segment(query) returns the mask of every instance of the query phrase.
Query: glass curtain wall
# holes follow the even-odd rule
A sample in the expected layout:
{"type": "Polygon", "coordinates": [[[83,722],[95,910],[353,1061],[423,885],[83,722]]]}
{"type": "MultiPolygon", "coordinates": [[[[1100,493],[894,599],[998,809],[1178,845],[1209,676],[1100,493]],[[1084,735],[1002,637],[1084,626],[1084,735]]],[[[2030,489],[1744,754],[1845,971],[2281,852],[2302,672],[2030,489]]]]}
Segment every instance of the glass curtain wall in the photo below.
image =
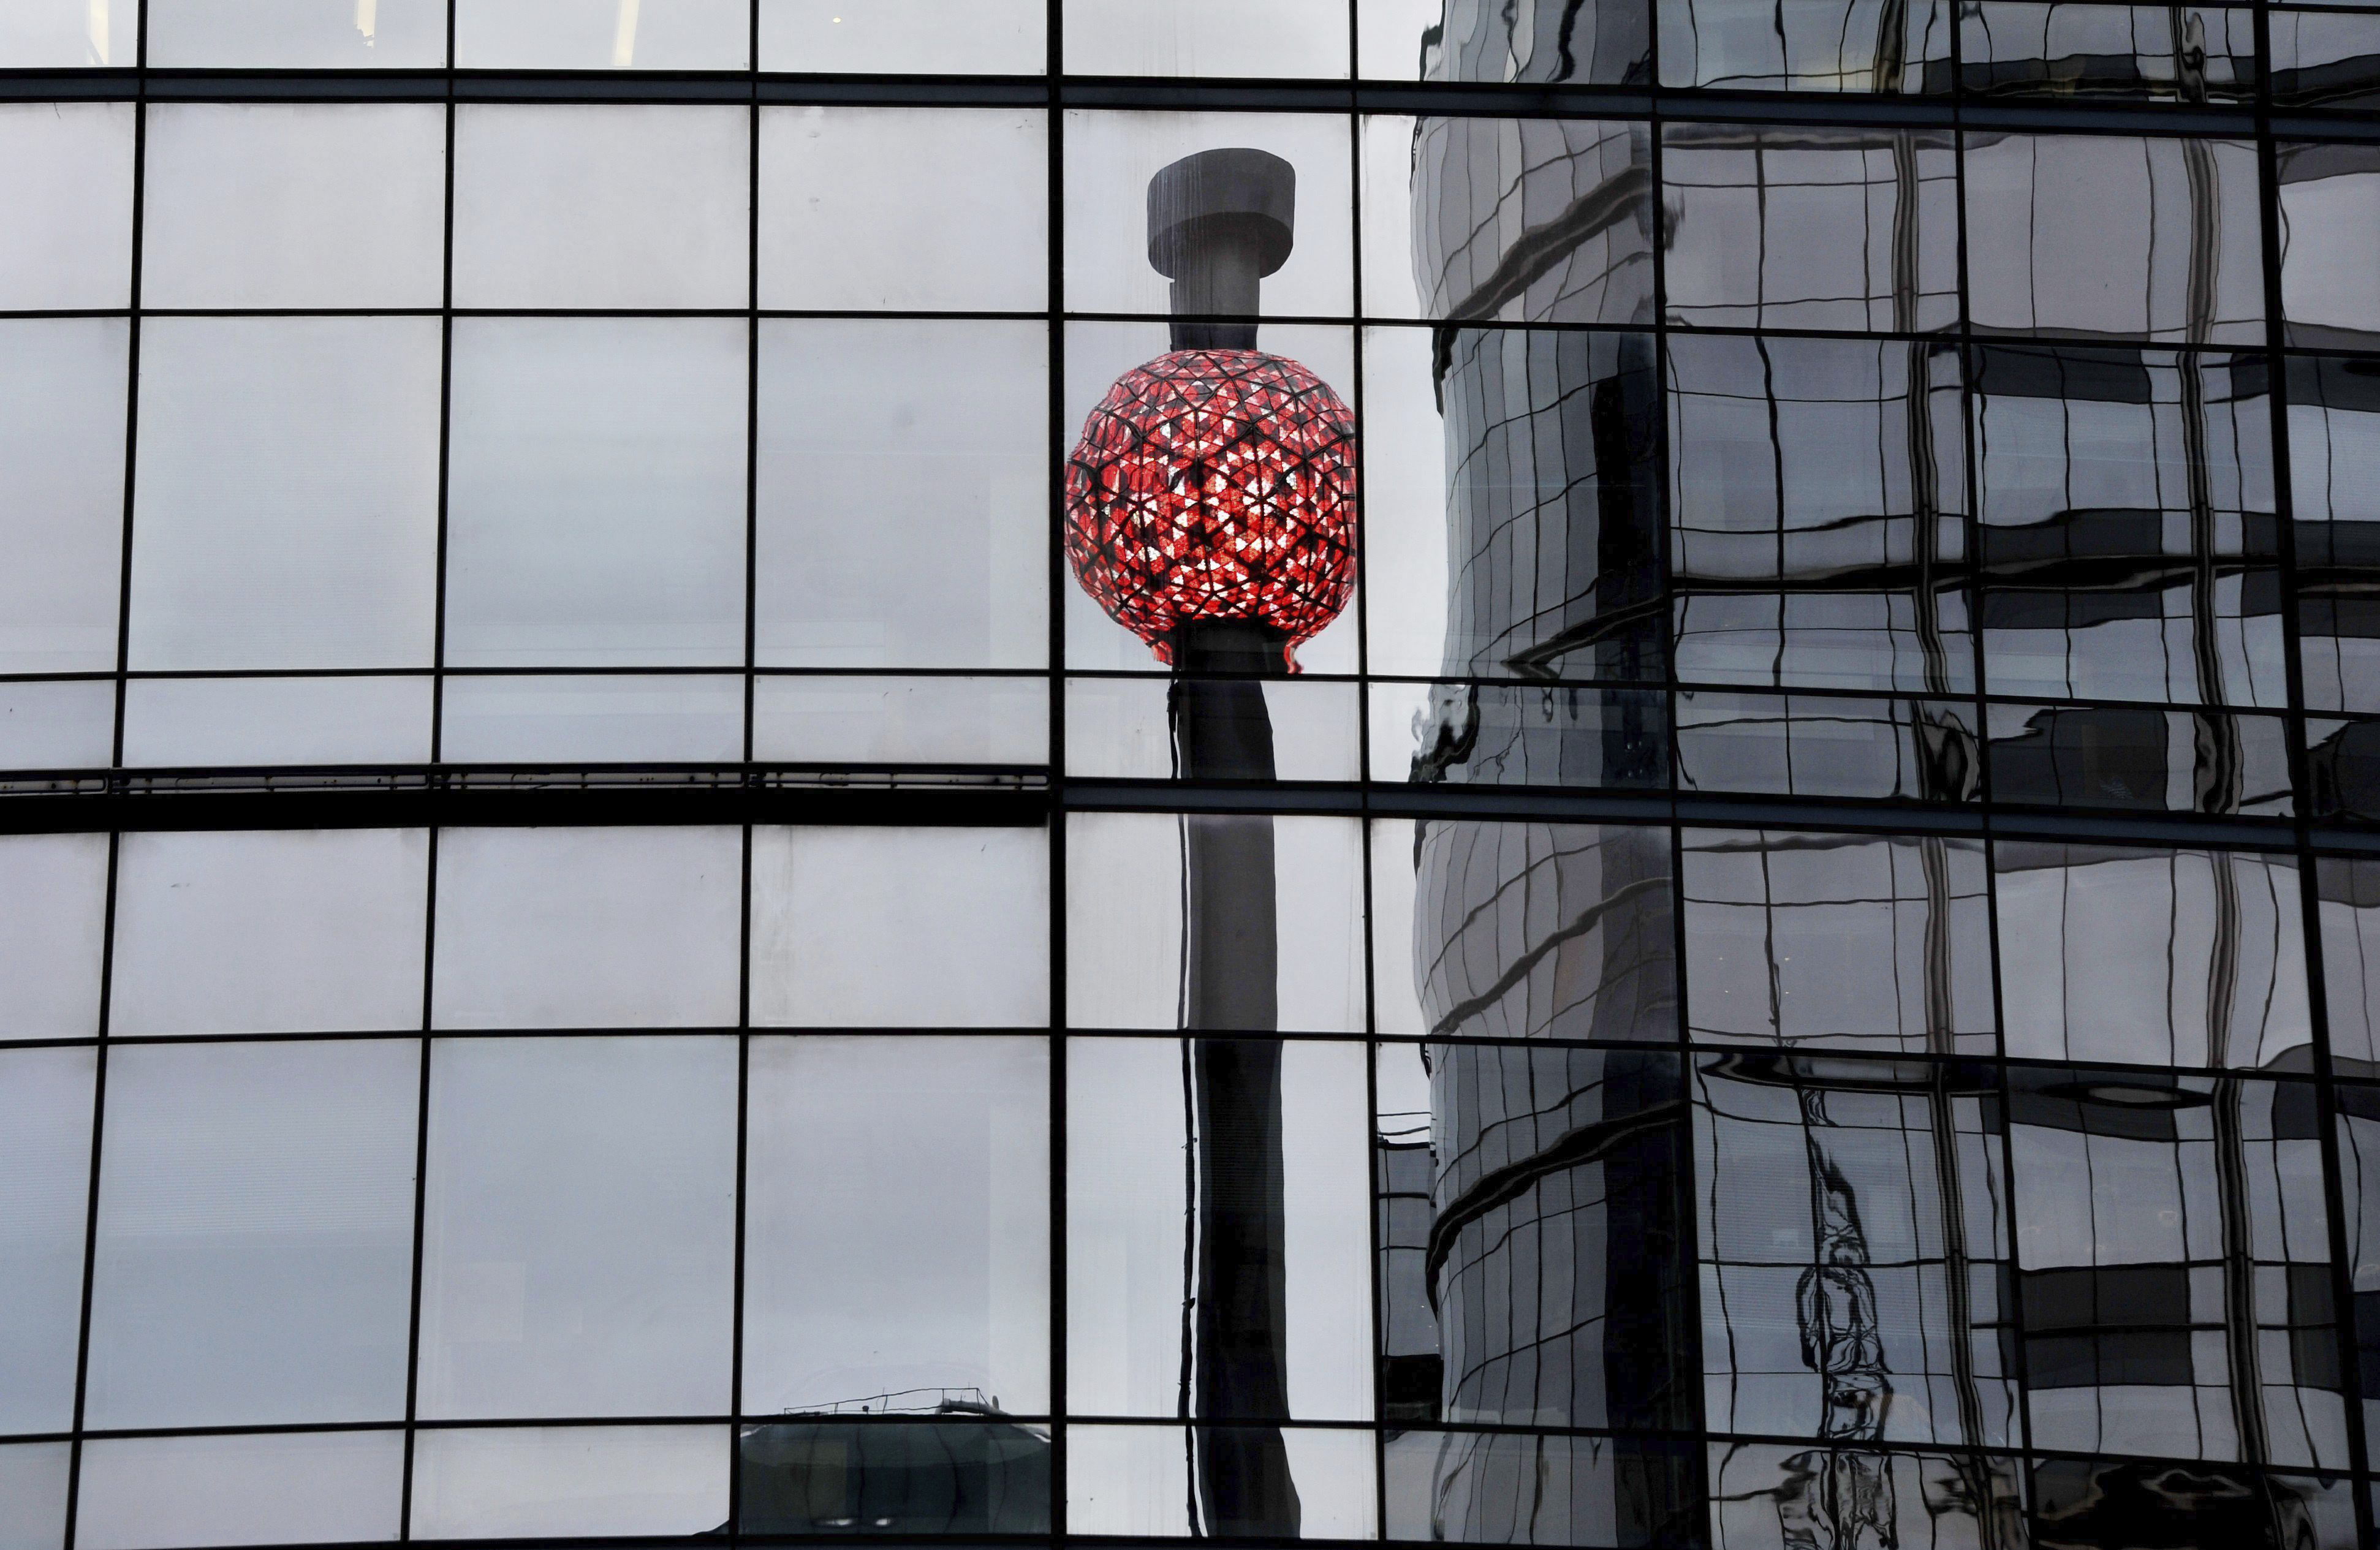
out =
{"type": "Polygon", "coordinates": [[[1205,1538],[1698,1550],[2359,1550],[2372,1544],[2380,1400],[2380,24],[2370,6],[1875,0],[4,0],[0,34],[0,1550],[157,1550],[391,1542],[1043,1544],[1205,1538]],[[1239,583],[1158,595],[1176,551],[1111,516],[1123,490],[1148,515],[1233,506],[1239,583]],[[1279,520],[1335,549],[1250,611],[1279,520]],[[1241,454],[1152,476],[1231,404],[1241,454]]]}

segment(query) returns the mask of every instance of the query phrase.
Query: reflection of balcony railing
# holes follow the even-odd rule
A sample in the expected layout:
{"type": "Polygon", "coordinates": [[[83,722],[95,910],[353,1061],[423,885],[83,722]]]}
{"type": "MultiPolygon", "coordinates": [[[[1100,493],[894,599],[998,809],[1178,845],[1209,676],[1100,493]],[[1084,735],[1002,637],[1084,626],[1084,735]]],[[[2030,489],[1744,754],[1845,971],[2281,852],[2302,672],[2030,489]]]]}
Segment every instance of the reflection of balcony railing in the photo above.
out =
{"type": "Polygon", "coordinates": [[[868,1414],[931,1415],[958,1413],[988,1415],[1002,1415],[996,1397],[988,1399],[979,1387],[914,1388],[815,1405],[791,1407],[781,1412],[789,1416],[868,1414]]]}

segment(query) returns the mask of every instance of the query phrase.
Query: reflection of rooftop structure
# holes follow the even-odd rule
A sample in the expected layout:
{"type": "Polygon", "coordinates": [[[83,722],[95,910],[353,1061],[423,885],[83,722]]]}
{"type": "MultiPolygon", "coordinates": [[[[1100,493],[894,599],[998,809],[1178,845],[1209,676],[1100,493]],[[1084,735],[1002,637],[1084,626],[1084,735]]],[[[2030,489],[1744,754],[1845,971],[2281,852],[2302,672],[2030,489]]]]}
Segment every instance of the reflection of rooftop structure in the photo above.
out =
{"type": "Polygon", "coordinates": [[[836,1403],[744,1430],[739,1438],[739,1532],[877,1535],[1048,1532],[1051,1520],[1050,1443],[1047,1428],[1010,1421],[977,1389],[914,1389],[836,1403]]]}

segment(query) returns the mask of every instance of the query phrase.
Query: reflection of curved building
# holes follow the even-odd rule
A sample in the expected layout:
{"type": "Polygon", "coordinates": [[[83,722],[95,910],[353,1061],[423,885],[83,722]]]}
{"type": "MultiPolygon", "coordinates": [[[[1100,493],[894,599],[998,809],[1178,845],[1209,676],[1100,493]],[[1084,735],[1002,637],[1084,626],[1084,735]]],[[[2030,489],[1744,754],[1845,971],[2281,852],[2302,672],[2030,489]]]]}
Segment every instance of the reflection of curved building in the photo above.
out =
{"type": "MultiPolygon", "coordinates": [[[[1428,818],[1415,834],[1415,969],[1431,1082],[1430,1146],[1383,1145],[1383,1261],[1390,1493],[1409,1492],[1412,1530],[1469,1542],[1818,1547],[2350,1544],[2350,1419],[2315,1103],[2301,867],[2284,852],[2111,842],[2061,818],[2022,840],[1944,822],[1893,835],[1818,832],[1717,813],[1707,827],[1428,818]]],[[[2241,245],[2254,216],[2244,144],[1983,132],[1671,121],[1661,126],[1659,209],[1644,125],[1424,118],[1414,138],[1415,260],[1448,449],[1448,646],[1413,761],[1420,781],[1710,794],[1886,800],[1964,816],[1973,805],[2252,817],[2291,812],[2286,661],[2269,368],[2241,245]],[[2032,235],[2080,188],[2103,204],[2144,281],[2119,297],[2032,235]]],[[[1804,80],[1784,6],[1663,6],[1663,84],[1946,86],[1949,6],[1802,6],[1850,42],[1804,80]]],[[[2295,363],[2297,562],[2319,593],[2301,646],[2314,706],[2350,712],[2365,564],[2341,532],[2370,498],[2308,459],[2309,432],[2351,441],[2380,398],[2339,371],[2295,363]]],[[[1459,79],[1621,79],[1579,64],[1594,7],[1449,6],[1433,73],[1459,79]]],[[[2380,888],[2336,863],[2318,880],[2333,984],[2380,959],[2380,888]]],[[[2309,729],[2318,803],[2380,814],[2380,762],[2345,721],[2309,729]]],[[[2182,68],[2174,94],[2213,102],[2240,79],[2209,18],[2158,16],[2209,42],[2204,57],[2111,56],[2085,88],[2182,68]]],[[[1971,87],[2024,91],[2063,43],[2009,35],[1970,42],[1971,87]]],[[[2378,991],[2331,1013],[2335,1055],[2380,1066],[2378,991]]]]}

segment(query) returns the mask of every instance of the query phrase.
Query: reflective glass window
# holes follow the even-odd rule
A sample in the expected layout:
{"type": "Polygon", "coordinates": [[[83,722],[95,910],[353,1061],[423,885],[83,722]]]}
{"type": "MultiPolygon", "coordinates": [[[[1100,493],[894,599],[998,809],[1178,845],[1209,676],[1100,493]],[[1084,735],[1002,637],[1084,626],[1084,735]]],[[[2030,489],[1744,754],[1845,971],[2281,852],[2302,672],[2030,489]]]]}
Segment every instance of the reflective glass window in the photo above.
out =
{"type": "Polygon", "coordinates": [[[113,319],[0,321],[0,543],[13,558],[0,578],[0,672],[68,672],[113,669],[121,557],[128,328],[113,319]]]}
{"type": "MultiPolygon", "coordinates": [[[[1373,1409],[1364,1270],[1369,1259],[1364,1047],[1349,1041],[1075,1037],[1067,1043],[1068,1404],[1076,1415],[1193,1416],[1242,1422],[1368,1419],[1373,1409]],[[1270,1134],[1232,1117],[1274,1104],[1280,1116],[1270,1134]],[[1196,1300],[1187,1338],[1208,1361],[1184,1370],[1184,1299],[1196,1300]],[[1185,1250],[1188,1226],[1201,1238],[1185,1250]]],[[[1271,1462],[1250,1467],[1274,1472],[1298,1429],[1254,1426],[1235,1444],[1271,1462]]]]}
{"type": "Polygon", "coordinates": [[[131,666],[170,669],[343,668],[428,666],[434,625],[438,524],[440,325],[428,318],[180,318],[151,321],[142,327],[140,451],[136,468],[129,638],[131,666]]]}
{"type": "Polygon", "coordinates": [[[455,64],[466,68],[741,70],[748,65],[750,0],[454,0],[455,64]]]}
{"type": "Polygon", "coordinates": [[[1113,76],[1257,77],[1307,79],[1343,77],[1349,73],[1347,5],[1338,0],[1075,0],[1064,5],[1066,65],[1069,73],[1113,76]]]}
{"type": "Polygon", "coordinates": [[[129,1045],[109,1052],[84,1420],[93,1427],[224,1426],[396,1420],[405,1415],[420,1065],[417,1039],[129,1045]]]}
{"type": "Polygon", "coordinates": [[[24,0],[0,18],[0,63],[13,68],[123,67],[137,63],[139,7],[103,0],[24,0]]]}
{"type": "Polygon", "coordinates": [[[0,204],[18,213],[0,236],[0,309],[121,309],[129,297],[134,109],[130,103],[18,103],[0,104],[0,204]]]}
{"type": "Polygon", "coordinates": [[[1790,1049],[1837,1047],[1913,1054],[1993,1053],[1995,1029],[1987,867],[1981,842],[1948,838],[1881,837],[1689,829],[1682,840],[1682,883],[1690,1039],[1724,1043],[1746,1041],[1790,1049]]]}
{"type": "Polygon", "coordinates": [[[1900,8],[1878,0],[1659,0],[1662,85],[1748,90],[1909,93],[1947,91],[1950,87],[1950,8],[1937,0],[1900,8]]]}
{"type": "Polygon", "coordinates": [[[437,307],[442,294],[445,114],[432,104],[164,104],[150,111],[144,153],[142,297],[145,306],[164,308],[437,307]]]}
{"type": "MultiPolygon", "coordinates": [[[[431,1054],[422,1270],[419,1413],[437,1418],[620,1416],[719,1413],[728,1406],[735,1250],[737,1060],[735,1040],[718,1035],[441,1039],[431,1054]]],[[[567,1492],[544,1495],[545,1510],[592,1508],[583,1473],[567,1492]]],[[[520,1490],[533,1500],[540,1470],[519,1459],[520,1490]]],[[[565,1452],[552,1467],[587,1470],[594,1461],[565,1452]]],[[[554,1532],[594,1532],[584,1518],[554,1532]]],[[[472,1459],[459,1456],[452,1466],[470,1477],[472,1459]]],[[[535,1436],[507,1434],[535,1449],[535,1436]]]]}
{"type": "Polygon", "coordinates": [[[1365,1024],[1361,830],[1351,819],[1244,815],[1176,817],[1135,814],[1079,816],[1071,820],[1067,847],[1068,1021],[1077,1027],[1169,1028],[1183,1026],[1184,963],[1197,954],[1191,942],[1220,929],[1236,944],[1246,917],[1222,902],[1228,897],[1258,901],[1250,907],[1271,915],[1279,935],[1270,975],[1235,952],[1227,979],[1204,989],[1216,1020],[1200,1025],[1252,1030],[1354,1032],[1365,1024]],[[1194,845],[1232,878],[1207,917],[1194,905],[1185,918],[1184,859],[1194,845]]]}
{"type": "Polygon", "coordinates": [[[449,476],[446,660],[472,666],[715,666],[742,660],[745,626],[747,329],[741,321],[712,319],[469,319],[455,325],[449,476]]]}
{"type": "Polygon", "coordinates": [[[446,761],[564,764],[661,760],[735,763],[744,750],[744,680],[739,676],[684,674],[589,674],[509,675],[475,673],[445,676],[441,692],[441,754],[446,761]]]}
{"type": "Polygon", "coordinates": [[[101,1439],[84,1447],[77,1500],[77,1544],[87,1550],[175,1550],[178,1547],[321,1544],[396,1539],[405,1461],[403,1435],[393,1430],[101,1439]]]}
{"type": "Polygon", "coordinates": [[[1047,30],[1043,0],[978,0],[955,9],[936,0],[881,0],[863,6],[834,0],[758,0],[761,69],[771,71],[932,73],[1038,73],[1043,67],[1047,30]]]}
{"type": "Polygon", "coordinates": [[[1047,330],[1041,323],[810,320],[765,322],[759,353],[756,652],[765,665],[861,668],[1033,667],[1046,659],[1049,554],[1047,330]]]}
{"type": "Polygon", "coordinates": [[[759,300],[766,308],[1038,310],[1048,306],[1047,125],[1040,110],[809,106],[763,109],[760,117],[759,300]]]}
{"type": "MultiPolygon", "coordinates": [[[[0,1293],[12,1313],[0,1326],[0,1433],[64,1432],[71,1427],[74,1413],[84,1243],[90,1197],[91,1142],[97,1056],[88,1047],[0,1050],[0,1193],[6,1209],[0,1220],[0,1293]]],[[[0,1448],[0,1483],[8,1479],[8,1461],[27,1456],[0,1448]]],[[[6,1516],[0,1511],[0,1544],[11,1544],[6,1516]]]]}
{"type": "MultiPolygon", "coordinates": [[[[446,64],[447,0],[371,0],[351,5],[340,0],[164,0],[147,7],[147,61],[152,67],[263,68],[436,69],[446,64]]],[[[100,0],[95,14],[131,9],[123,0],[100,0]]],[[[131,63],[128,39],[115,64],[131,63]]]]}
{"type": "Polygon", "coordinates": [[[747,110],[720,106],[476,104],[457,110],[455,134],[452,273],[455,304],[480,308],[743,308],[748,299],[749,120],[747,110]]]}
{"type": "Polygon", "coordinates": [[[1344,316],[1352,310],[1353,189],[1349,138],[1343,122],[1328,115],[1251,114],[1072,111],[1064,133],[1065,306],[1069,310],[1165,315],[1172,282],[1151,264],[1148,188],[1152,176],[1177,160],[1209,150],[1254,150],[1288,163],[1294,175],[1293,246],[1278,269],[1261,280],[1257,305],[1264,315],[1344,316]]]}
{"type": "Polygon", "coordinates": [[[116,888],[110,1029],[119,1035],[334,1032],[419,1027],[420,1018],[429,835],[419,829],[129,834],[121,841],[116,888]]]}
{"type": "Polygon", "coordinates": [[[1047,1043],[1030,1038],[801,1035],[753,1041],[748,1107],[744,1404],[747,1413],[812,1412],[882,1395],[890,1405],[931,1414],[948,1399],[981,1409],[941,1413],[1031,1416],[1049,1412],[1050,1075],[1047,1043]]]}
{"type": "Polygon", "coordinates": [[[2343,1452],[2345,1419],[2330,1285],[2332,1251],[2322,1202],[2320,1134],[2313,1091],[2303,1084],[2167,1076],[2133,1072],[2027,1070],[2009,1073],[2020,1314],[2031,1431],[2036,1447],[2218,1460],[2262,1458],[2287,1464],[2321,1464],[2343,1452]]]}
{"type": "Polygon", "coordinates": [[[436,960],[431,1021],[436,1027],[720,1026],[735,1023],[742,840],[735,829],[692,828],[462,829],[441,834],[436,889],[436,960]]]}
{"type": "Polygon", "coordinates": [[[1663,129],[1663,176],[1675,230],[1666,269],[1670,321],[1679,323],[1904,333],[1942,328],[1957,321],[1958,218],[1955,140],[1942,132],[1893,129],[1785,130],[1737,125],[1680,124],[1663,129]]]}
{"type": "Polygon", "coordinates": [[[728,1520],[729,1447],[725,1428],[686,1426],[571,1426],[434,1430],[416,1435],[411,1520],[414,1536],[423,1539],[581,1536],[637,1533],[674,1537],[712,1532],[728,1520]]]}
{"type": "Polygon", "coordinates": [[[424,676],[200,677],[136,678],[126,684],[122,763],[128,767],[399,764],[427,761],[431,753],[433,681],[424,676]]]}
{"type": "Polygon", "coordinates": [[[2380,286],[2359,249],[2380,215],[2380,151],[2366,146],[2338,144],[2284,144],[2277,151],[2281,291],[2289,340],[2292,345],[2369,349],[2380,341],[2380,286]]]}
{"type": "Polygon", "coordinates": [[[816,1026],[1013,1026],[1048,1021],[1048,842],[1042,829],[769,828],[753,832],[751,1017],[760,1024],[816,1026]],[[941,967],[932,975],[908,975],[901,967],[922,954],[941,967]]]}
{"type": "Polygon", "coordinates": [[[1970,322],[1979,332],[2148,340],[2178,344],[2258,344],[2264,337],[2264,292],[2254,147],[2232,140],[1969,131],[1964,141],[1970,322]]]}
{"type": "Polygon", "coordinates": [[[2299,878],[2293,858],[2269,854],[2003,841],[1993,847],[2004,1024],[2010,1056],[2176,1066],[2306,1070],[2311,1060],[2299,878]]]}
{"type": "Polygon", "coordinates": [[[63,1544],[70,1487],[71,1444],[58,1442],[0,1447],[0,1539],[13,1550],[58,1550],[63,1544]]]}
{"type": "Polygon", "coordinates": [[[86,1038],[97,1034],[107,899],[108,842],[104,834],[14,835],[0,840],[0,1039],[86,1038]]]}

